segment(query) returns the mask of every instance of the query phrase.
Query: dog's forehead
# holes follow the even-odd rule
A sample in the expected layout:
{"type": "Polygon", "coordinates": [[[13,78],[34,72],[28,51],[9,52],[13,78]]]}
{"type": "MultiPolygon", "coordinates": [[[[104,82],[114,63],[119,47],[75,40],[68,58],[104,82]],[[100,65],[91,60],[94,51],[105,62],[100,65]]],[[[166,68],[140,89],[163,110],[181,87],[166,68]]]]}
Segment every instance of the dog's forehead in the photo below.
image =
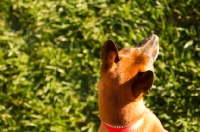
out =
{"type": "Polygon", "coordinates": [[[122,65],[124,68],[125,64],[128,66],[130,66],[130,68],[134,68],[132,67],[133,65],[135,70],[136,67],[143,71],[144,69],[144,71],[149,70],[153,70],[153,63],[151,63],[151,61],[148,56],[142,53],[140,49],[136,48],[124,48],[118,52],[120,58],[122,57],[127,59],[122,59],[122,65]]]}
{"type": "Polygon", "coordinates": [[[125,48],[121,49],[118,53],[120,55],[129,55],[133,53],[135,49],[133,48],[125,48]]]}
{"type": "Polygon", "coordinates": [[[140,57],[140,59],[142,55],[144,58],[144,56],[151,60],[151,58],[147,55],[143,53],[140,49],[141,48],[124,48],[118,52],[119,56],[129,56],[133,54],[135,55],[135,57],[141,56],[140,57]]]}
{"type": "Polygon", "coordinates": [[[133,54],[135,57],[142,54],[143,53],[139,50],[137,49],[139,48],[124,48],[122,49],[118,52],[119,56],[123,56],[126,57],[124,56],[128,57],[132,57],[133,54]]]}

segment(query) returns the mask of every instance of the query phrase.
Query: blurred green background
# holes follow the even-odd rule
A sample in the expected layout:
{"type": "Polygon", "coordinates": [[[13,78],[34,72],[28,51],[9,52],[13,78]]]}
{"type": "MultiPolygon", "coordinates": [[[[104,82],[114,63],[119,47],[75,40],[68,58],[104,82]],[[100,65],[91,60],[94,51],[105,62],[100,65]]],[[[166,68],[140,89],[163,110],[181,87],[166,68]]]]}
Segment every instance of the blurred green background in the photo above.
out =
{"type": "Polygon", "coordinates": [[[200,23],[200,2],[197,0],[133,0],[53,0],[1,0],[0,3],[0,132],[78,132],[80,131],[93,132],[97,131],[100,122],[98,112],[97,89],[97,85],[100,75],[100,58],[101,47],[107,39],[111,39],[117,44],[120,49],[123,47],[133,47],[145,37],[152,33],[157,34],[160,38],[160,53],[155,65],[155,81],[149,95],[145,97],[145,103],[158,117],[166,129],[172,132],[200,132],[200,23]]]}

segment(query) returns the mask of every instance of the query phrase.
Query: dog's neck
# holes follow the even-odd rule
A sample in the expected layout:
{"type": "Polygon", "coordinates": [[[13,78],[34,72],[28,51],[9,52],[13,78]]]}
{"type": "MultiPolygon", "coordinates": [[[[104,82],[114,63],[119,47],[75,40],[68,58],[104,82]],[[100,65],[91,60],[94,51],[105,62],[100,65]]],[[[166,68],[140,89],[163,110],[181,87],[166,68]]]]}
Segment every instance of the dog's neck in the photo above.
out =
{"type": "Polygon", "coordinates": [[[146,110],[144,103],[142,98],[141,100],[133,102],[131,102],[122,107],[120,110],[113,108],[115,109],[109,109],[113,107],[107,107],[108,112],[106,116],[104,111],[103,113],[100,111],[101,120],[107,124],[111,125],[112,126],[127,126],[131,125],[135,123],[139,120],[142,119],[144,114],[145,114],[146,110]]]}

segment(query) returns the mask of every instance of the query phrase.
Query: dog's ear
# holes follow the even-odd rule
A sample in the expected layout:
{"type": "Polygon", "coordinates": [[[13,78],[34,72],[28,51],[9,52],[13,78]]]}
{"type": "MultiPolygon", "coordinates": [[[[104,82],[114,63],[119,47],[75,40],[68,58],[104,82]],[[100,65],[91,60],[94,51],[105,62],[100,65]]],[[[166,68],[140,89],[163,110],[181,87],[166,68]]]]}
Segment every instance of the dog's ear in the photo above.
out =
{"type": "Polygon", "coordinates": [[[138,74],[137,74],[135,79],[134,80],[133,84],[132,85],[133,92],[136,93],[140,94],[141,93],[149,94],[149,91],[152,86],[154,78],[154,75],[152,71],[148,70],[149,71],[142,72],[138,72],[138,74]]]}
{"type": "Polygon", "coordinates": [[[107,40],[104,44],[102,48],[101,58],[102,62],[102,64],[106,69],[111,68],[114,63],[119,61],[118,54],[118,50],[116,46],[113,41],[109,40],[107,40]]]}

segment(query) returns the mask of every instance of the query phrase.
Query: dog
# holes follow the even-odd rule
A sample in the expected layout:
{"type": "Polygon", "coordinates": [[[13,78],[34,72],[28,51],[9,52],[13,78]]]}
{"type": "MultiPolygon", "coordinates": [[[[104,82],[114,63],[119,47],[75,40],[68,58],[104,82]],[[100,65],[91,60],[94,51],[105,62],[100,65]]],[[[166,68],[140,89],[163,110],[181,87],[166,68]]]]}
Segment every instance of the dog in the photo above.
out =
{"type": "Polygon", "coordinates": [[[143,100],[143,94],[148,94],[151,87],[152,87],[154,75],[154,68],[153,63],[157,58],[159,51],[159,38],[156,34],[152,34],[146,38],[142,41],[134,48],[125,48],[119,51],[114,42],[108,39],[104,44],[102,48],[101,59],[102,63],[100,68],[101,72],[101,76],[100,80],[98,84],[98,99],[99,111],[101,122],[98,132],[167,132],[163,127],[160,121],[149,109],[145,107],[143,100]]]}

